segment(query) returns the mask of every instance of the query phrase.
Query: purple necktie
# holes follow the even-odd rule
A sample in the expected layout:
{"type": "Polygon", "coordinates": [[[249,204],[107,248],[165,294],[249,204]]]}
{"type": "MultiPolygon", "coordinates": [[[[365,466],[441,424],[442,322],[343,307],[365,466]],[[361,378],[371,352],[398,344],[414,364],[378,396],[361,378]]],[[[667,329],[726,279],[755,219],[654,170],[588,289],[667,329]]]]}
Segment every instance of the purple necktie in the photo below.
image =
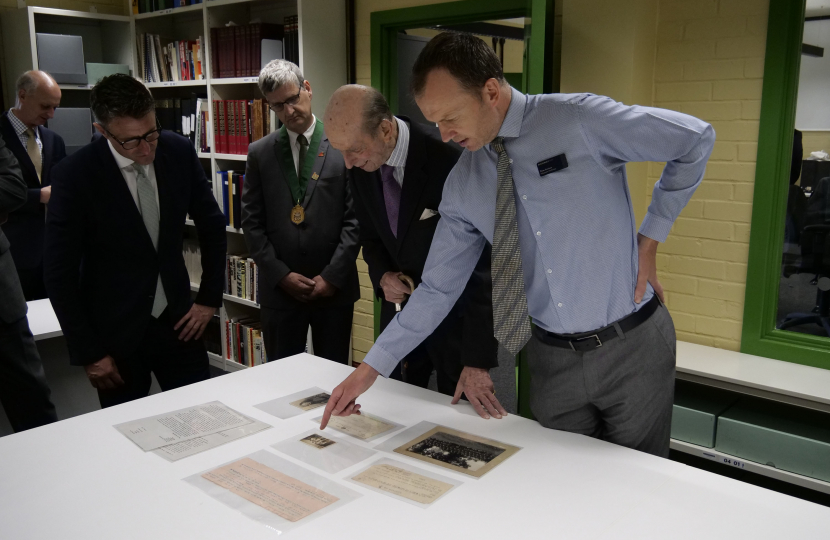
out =
{"type": "Polygon", "coordinates": [[[381,166],[381,174],[384,198],[388,218],[392,233],[397,239],[397,230],[401,193],[401,187],[394,177],[394,167],[385,164],[381,166]]]}

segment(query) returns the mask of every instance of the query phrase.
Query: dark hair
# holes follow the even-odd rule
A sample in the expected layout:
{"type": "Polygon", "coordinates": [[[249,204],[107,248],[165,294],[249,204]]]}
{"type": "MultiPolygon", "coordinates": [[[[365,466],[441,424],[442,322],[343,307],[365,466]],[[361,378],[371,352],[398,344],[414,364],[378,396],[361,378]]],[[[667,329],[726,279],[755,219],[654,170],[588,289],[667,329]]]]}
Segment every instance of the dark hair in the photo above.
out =
{"type": "Polygon", "coordinates": [[[113,74],[103,78],[92,88],[90,100],[92,111],[97,122],[106,126],[112,119],[120,117],[128,117],[136,119],[141,119],[155,109],[155,103],[153,97],[143,83],[126,74],[113,74]]]}
{"type": "Polygon", "coordinates": [[[487,80],[494,78],[501,83],[505,81],[501,62],[495,52],[479,38],[472,35],[450,32],[446,32],[438,35],[429,41],[416,60],[412,71],[411,88],[413,96],[419,96],[423,92],[428,74],[436,69],[446,69],[459,83],[463,89],[477,94],[487,80]]]}
{"type": "Polygon", "coordinates": [[[392,121],[393,116],[386,100],[382,93],[371,87],[366,88],[367,95],[364,105],[362,130],[367,134],[373,135],[383,120],[388,120],[392,121]]]}

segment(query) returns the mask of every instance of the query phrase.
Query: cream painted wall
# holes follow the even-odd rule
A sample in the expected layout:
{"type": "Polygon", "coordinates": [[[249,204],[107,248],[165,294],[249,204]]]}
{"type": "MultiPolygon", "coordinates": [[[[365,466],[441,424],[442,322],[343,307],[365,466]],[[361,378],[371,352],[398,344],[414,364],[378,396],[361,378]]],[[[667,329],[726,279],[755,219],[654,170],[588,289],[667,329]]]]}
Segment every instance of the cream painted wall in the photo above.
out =
{"type": "Polygon", "coordinates": [[[805,158],[809,157],[811,152],[822,150],[830,154],[830,131],[802,131],[803,157],[805,158]]]}
{"type": "MultiPolygon", "coordinates": [[[[626,104],[651,105],[653,100],[653,78],[656,49],[658,0],[629,0],[625,2],[614,0],[566,0],[563,7],[562,26],[562,55],[560,91],[564,93],[587,92],[607,96],[626,104]]],[[[647,192],[648,163],[632,163],[627,165],[629,188],[637,222],[642,222],[647,206],[647,192]]]]}

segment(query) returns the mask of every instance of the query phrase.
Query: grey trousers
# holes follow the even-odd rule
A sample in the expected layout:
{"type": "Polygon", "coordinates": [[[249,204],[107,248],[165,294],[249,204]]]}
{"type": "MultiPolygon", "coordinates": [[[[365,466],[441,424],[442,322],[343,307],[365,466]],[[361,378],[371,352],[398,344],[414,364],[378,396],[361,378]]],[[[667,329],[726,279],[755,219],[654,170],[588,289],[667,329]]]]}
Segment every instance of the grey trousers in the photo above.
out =
{"type": "Polygon", "coordinates": [[[586,435],[662,457],[668,457],[673,398],[676,355],[676,337],[673,322],[666,308],[661,305],[650,318],[626,334],[624,339],[616,338],[591,351],[581,353],[548,345],[533,337],[528,345],[528,364],[531,374],[531,409],[537,420],[545,427],[586,435]]]}

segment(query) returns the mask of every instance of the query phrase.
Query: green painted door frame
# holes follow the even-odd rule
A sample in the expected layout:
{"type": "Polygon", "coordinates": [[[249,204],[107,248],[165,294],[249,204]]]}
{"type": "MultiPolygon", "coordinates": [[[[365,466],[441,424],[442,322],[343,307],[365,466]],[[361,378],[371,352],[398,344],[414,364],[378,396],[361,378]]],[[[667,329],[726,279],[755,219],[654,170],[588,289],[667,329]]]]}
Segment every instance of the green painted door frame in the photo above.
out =
{"type": "MultiPolygon", "coordinates": [[[[552,55],[554,8],[553,0],[464,0],[459,1],[392,10],[373,12],[370,19],[371,29],[371,85],[385,95],[393,111],[397,111],[397,35],[398,31],[429,26],[526,17],[531,18],[531,25],[526,27],[524,89],[529,95],[552,92],[553,59],[552,55]]],[[[517,356],[519,413],[527,417],[532,417],[529,407],[529,376],[524,350],[517,356]]],[[[380,332],[380,301],[375,297],[374,321],[376,339],[380,332]]]]}
{"type": "Polygon", "coordinates": [[[785,218],[792,152],[793,131],[796,111],[805,5],[804,0],[770,0],[757,159],[741,347],[742,352],[826,369],[830,369],[830,338],[775,329],[780,280],[785,218]]]}

